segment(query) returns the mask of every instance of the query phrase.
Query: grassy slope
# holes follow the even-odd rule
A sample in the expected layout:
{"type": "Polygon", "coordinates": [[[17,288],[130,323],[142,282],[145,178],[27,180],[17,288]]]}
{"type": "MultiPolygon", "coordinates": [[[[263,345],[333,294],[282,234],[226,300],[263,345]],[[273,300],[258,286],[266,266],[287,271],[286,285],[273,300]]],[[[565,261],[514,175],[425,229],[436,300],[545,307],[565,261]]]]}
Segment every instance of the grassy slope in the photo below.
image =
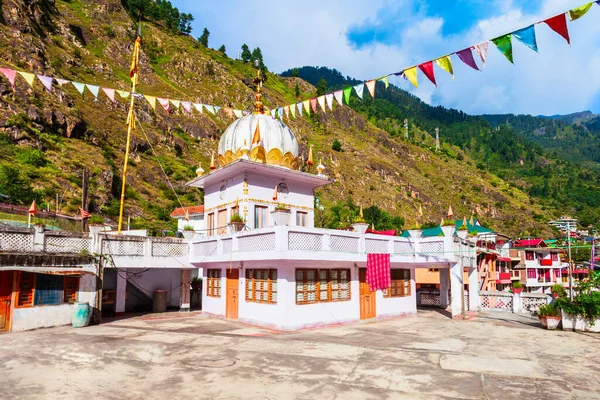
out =
{"type": "MultiPolygon", "coordinates": [[[[365,206],[373,204],[406,218],[408,226],[414,222],[419,203],[423,203],[424,220],[439,220],[451,204],[456,215],[476,213],[491,222],[496,229],[514,234],[545,227],[533,220],[534,215],[543,213],[526,195],[496,178],[471,166],[468,157],[462,162],[448,156],[439,156],[429,150],[393,139],[347,107],[336,107],[335,112],[286,122],[296,134],[305,157],[308,144],[314,144],[317,158],[322,158],[328,173],[336,178],[337,183],[321,190],[322,203],[327,207],[334,201],[350,196],[365,206]],[[331,146],[335,137],[342,141],[343,153],[332,152],[331,146]],[[411,198],[410,190],[419,192],[421,199],[411,198]]],[[[73,86],[63,88],[63,102],[54,94],[45,93],[40,83],[36,81],[36,90],[27,94],[27,85],[21,79],[15,96],[2,99],[9,111],[0,120],[0,126],[13,114],[26,113],[32,103],[41,115],[45,109],[57,110],[75,120],[82,119],[88,128],[81,138],[64,138],[59,131],[49,137],[57,143],[44,149],[49,165],[42,169],[21,163],[24,172],[44,194],[42,201],[51,201],[57,191],[65,198],[63,211],[75,213],[80,200],[79,182],[82,168],[86,166],[92,173],[92,200],[97,210],[103,208],[106,214],[115,215],[115,198],[110,185],[120,188],[113,175],[120,175],[125,145],[126,102],[119,100],[115,107],[102,93],[97,103],[89,92],[83,101],[73,86]]],[[[0,53],[5,65],[25,70],[35,69],[46,74],[123,89],[128,89],[128,63],[135,30],[117,1],[86,2],[56,1],[60,16],[56,18],[57,31],[44,39],[28,33],[8,46],[0,46],[0,53]],[[84,46],[70,33],[68,25],[80,25],[92,40],[84,46]],[[32,54],[31,45],[41,48],[46,60],[32,54]]],[[[207,169],[211,151],[216,149],[219,135],[231,121],[222,113],[215,117],[206,114],[189,117],[180,112],[168,116],[160,107],[154,113],[143,100],[137,113],[142,123],[135,135],[128,176],[128,212],[142,217],[137,223],[158,227],[169,222],[165,216],[177,203],[167,186],[154,156],[146,146],[142,130],[149,137],[177,188],[184,206],[202,201],[200,192],[182,187],[200,162],[207,169]]],[[[253,89],[243,82],[255,73],[251,66],[225,57],[215,50],[199,48],[191,37],[169,35],[161,27],[145,23],[143,38],[140,92],[244,109],[252,108],[253,89]]],[[[279,78],[269,73],[264,92],[267,107],[295,102],[294,87],[297,81],[303,91],[302,100],[313,94],[314,87],[296,78],[279,78]]],[[[22,148],[16,148],[3,162],[14,163],[22,148]]],[[[0,37],[9,38],[9,28],[0,25],[0,37]]],[[[39,139],[33,134],[29,146],[38,144],[39,139]]],[[[448,153],[453,154],[457,150],[448,147],[448,153]]]]}

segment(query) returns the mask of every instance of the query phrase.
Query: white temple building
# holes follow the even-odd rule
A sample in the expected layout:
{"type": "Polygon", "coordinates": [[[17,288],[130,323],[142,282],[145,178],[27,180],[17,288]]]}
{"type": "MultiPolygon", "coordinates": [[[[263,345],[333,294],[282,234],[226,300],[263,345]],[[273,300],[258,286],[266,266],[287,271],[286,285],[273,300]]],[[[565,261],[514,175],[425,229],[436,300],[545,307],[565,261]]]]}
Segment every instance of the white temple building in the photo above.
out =
{"type": "Polygon", "coordinates": [[[191,264],[203,271],[204,286],[202,303],[204,312],[249,323],[281,330],[291,330],[372,319],[416,314],[415,268],[453,268],[449,278],[441,281],[442,304],[452,306],[453,316],[462,312],[463,266],[469,269],[469,279],[475,279],[469,299],[474,309],[478,306],[475,248],[454,234],[455,227],[443,227],[445,236],[421,238],[417,231],[409,238],[366,234],[337,230],[314,228],[314,189],[334,182],[323,174],[325,168],[319,164],[316,175],[298,171],[299,153],[297,140],[291,130],[283,123],[264,113],[259,89],[255,112],[235,121],[222,135],[218,148],[219,167],[212,165],[209,174],[199,170],[199,176],[187,185],[204,189],[204,218],[207,236],[196,235],[191,244],[191,264]],[[366,281],[366,253],[391,253],[391,287],[384,291],[371,292],[366,281]],[[245,227],[241,232],[230,220],[235,213],[243,218],[245,227]],[[450,299],[448,295],[450,287],[455,295],[450,299]]]}

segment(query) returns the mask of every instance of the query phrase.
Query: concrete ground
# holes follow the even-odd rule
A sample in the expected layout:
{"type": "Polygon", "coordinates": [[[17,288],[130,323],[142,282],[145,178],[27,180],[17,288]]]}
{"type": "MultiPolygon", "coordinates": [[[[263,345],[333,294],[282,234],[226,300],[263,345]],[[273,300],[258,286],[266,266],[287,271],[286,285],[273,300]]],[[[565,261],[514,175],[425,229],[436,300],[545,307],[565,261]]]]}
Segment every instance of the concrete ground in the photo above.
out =
{"type": "Polygon", "coordinates": [[[535,318],[504,313],[479,314],[470,320],[451,320],[439,311],[420,311],[418,316],[340,326],[290,333],[275,332],[200,314],[169,313],[135,317],[80,329],[64,327],[0,335],[0,399],[234,399],[238,398],[269,399],[587,399],[600,399],[600,335],[542,330],[535,318]]]}

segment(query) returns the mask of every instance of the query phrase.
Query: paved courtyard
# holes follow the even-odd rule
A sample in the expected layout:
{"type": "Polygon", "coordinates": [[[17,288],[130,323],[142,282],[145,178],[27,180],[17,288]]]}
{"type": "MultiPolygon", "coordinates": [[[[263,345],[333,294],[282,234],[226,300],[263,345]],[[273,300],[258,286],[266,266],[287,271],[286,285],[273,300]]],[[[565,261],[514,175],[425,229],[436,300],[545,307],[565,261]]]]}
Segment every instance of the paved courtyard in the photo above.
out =
{"type": "Polygon", "coordinates": [[[541,330],[534,318],[502,313],[480,314],[467,321],[453,320],[437,311],[420,311],[418,316],[340,326],[290,333],[275,332],[196,313],[168,313],[135,317],[80,329],[64,327],[0,335],[1,399],[174,399],[178,398],[219,399],[249,398],[254,399],[532,399],[600,399],[600,335],[541,330]]]}

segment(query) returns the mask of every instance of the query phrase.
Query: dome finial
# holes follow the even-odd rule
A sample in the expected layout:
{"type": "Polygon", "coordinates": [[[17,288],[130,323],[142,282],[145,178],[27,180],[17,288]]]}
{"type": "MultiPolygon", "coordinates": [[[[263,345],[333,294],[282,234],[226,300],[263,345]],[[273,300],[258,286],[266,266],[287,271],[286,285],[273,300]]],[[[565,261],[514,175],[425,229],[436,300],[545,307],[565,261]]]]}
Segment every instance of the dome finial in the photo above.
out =
{"type": "Polygon", "coordinates": [[[211,157],[210,170],[214,170],[216,169],[215,160],[215,155],[214,150],[211,155],[211,157]]]}
{"type": "Polygon", "coordinates": [[[262,101],[262,96],[261,92],[262,84],[264,80],[261,73],[261,67],[260,62],[257,58],[255,61],[255,66],[257,69],[257,76],[254,81],[256,85],[256,93],[255,98],[256,96],[255,107],[255,114],[264,114],[265,112],[264,107],[262,101]]]}
{"type": "Polygon", "coordinates": [[[311,166],[314,164],[313,157],[313,146],[312,143],[309,147],[309,151],[307,163],[310,167],[311,166]]]}
{"type": "Polygon", "coordinates": [[[324,176],[325,167],[322,163],[322,159],[321,159],[318,166],[317,165],[318,176],[324,176]]]}
{"type": "Polygon", "coordinates": [[[198,169],[197,167],[196,172],[197,176],[202,176],[204,173],[205,172],[203,168],[202,167],[201,163],[200,162],[198,169]]]}

